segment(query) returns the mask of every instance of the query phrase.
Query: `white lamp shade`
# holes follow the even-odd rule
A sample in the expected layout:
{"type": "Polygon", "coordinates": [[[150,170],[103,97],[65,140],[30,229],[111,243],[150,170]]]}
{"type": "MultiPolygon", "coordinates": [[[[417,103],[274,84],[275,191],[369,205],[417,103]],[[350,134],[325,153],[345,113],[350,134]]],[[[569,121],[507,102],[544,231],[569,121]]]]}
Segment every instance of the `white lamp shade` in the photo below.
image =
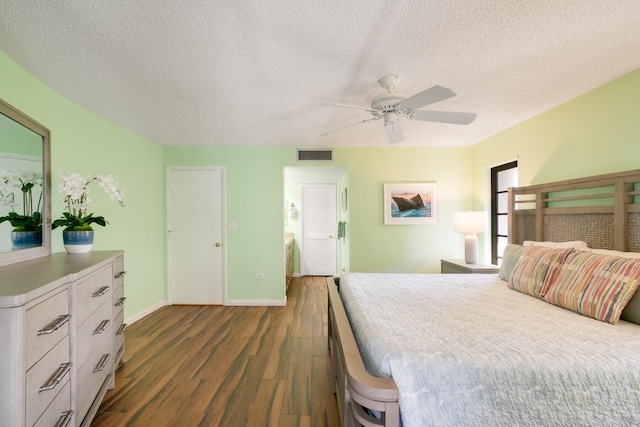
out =
{"type": "Polygon", "coordinates": [[[466,211],[464,212],[458,212],[454,213],[454,231],[460,233],[472,234],[475,233],[482,233],[487,230],[488,212],[484,211],[466,211]]]}

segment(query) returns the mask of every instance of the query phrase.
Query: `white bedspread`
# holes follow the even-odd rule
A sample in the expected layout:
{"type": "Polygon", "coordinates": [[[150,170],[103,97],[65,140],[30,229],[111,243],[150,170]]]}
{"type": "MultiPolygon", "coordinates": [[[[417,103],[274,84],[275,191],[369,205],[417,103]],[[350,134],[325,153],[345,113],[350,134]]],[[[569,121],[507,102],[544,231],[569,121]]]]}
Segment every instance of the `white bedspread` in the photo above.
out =
{"type": "Polygon", "coordinates": [[[612,325],[588,318],[510,289],[494,275],[444,275],[368,274],[352,273],[340,277],[340,293],[369,374],[382,377],[393,377],[399,387],[401,416],[403,427],[450,426],[640,426],[640,326],[622,321],[612,325]]]}

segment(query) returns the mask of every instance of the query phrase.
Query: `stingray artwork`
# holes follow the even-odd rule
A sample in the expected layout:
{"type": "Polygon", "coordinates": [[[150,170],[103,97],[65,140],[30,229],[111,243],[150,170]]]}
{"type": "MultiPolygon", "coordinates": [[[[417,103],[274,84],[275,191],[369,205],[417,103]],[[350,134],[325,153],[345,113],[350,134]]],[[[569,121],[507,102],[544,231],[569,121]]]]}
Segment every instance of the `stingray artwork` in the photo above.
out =
{"type": "Polygon", "coordinates": [[[421,208],[425,206],[420,194],[416,194],[415,196],[410,198],[400,197],[392,197],[394,201],[397,205],[400,211],[405,211],[418,208],[421,208]]]}

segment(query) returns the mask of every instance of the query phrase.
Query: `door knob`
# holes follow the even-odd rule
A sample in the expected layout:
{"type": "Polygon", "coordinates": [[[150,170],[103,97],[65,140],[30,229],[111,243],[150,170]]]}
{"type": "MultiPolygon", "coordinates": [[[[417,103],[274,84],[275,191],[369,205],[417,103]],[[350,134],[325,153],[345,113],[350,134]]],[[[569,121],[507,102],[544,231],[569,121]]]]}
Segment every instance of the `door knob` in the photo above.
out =
{"type": "Polygon", "coordinates": [[[216,242],[215,245],[215,247],[220,247],[221,245],[221,243],[220,242],[216,242]]]}
{"type": "Polygon", "coordinates": [[[331,234],[327,237],[329,237],[329,239],[333,239],[335,237],[331,234]]]}

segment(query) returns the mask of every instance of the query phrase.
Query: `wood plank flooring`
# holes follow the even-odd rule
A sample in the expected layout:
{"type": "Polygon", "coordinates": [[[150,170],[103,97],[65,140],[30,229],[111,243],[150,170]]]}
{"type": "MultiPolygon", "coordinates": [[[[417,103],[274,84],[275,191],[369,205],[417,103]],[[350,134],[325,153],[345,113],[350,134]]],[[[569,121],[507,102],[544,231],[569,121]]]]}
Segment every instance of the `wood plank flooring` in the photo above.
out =
{"type": "Polygon", "coordinates": [[[337,403],[331,388],[331,360],[327,344],[327,298],[324,277],[293,278],[288,291],[288,301],[285,307],[166,306],[130,326],[125,333],[125,363],[116,371],[116,388],[108,392],[91,426],[97,427],[112,426],[284,426],[339,426],[337,403]]]}

